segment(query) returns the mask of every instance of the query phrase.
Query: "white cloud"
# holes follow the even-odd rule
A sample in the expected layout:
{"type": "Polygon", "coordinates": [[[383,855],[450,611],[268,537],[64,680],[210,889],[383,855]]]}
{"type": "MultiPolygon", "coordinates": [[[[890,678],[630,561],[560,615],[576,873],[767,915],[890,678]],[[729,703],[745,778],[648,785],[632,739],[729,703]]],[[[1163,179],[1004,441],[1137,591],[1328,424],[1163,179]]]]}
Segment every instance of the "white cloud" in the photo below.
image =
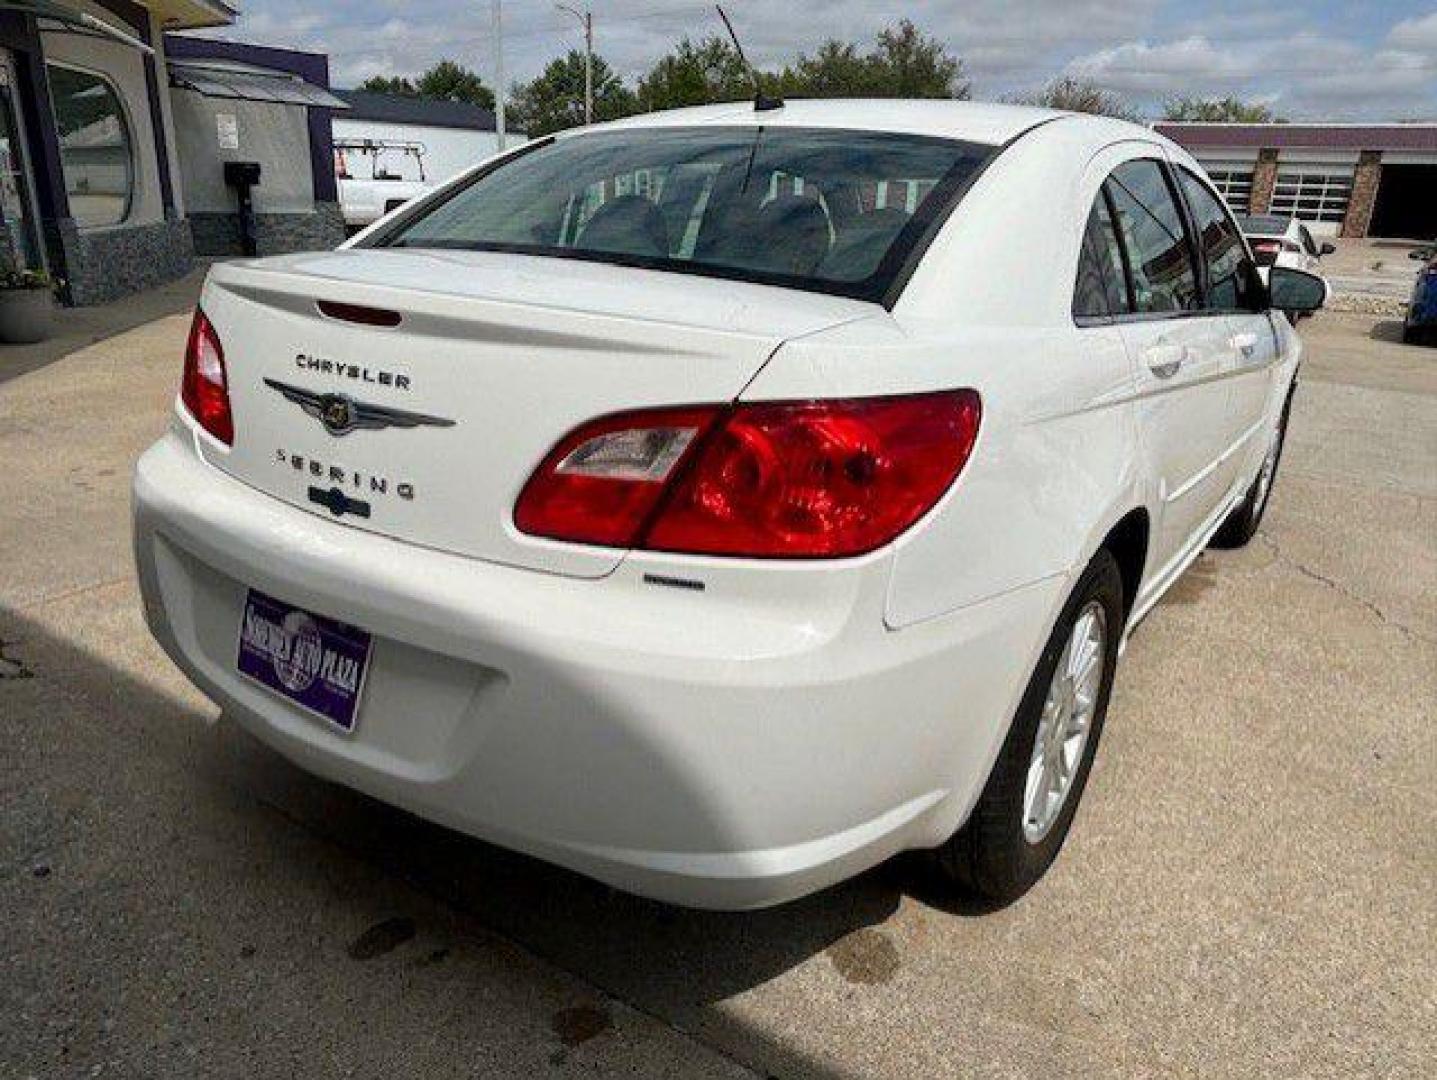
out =
{"type": "Polygon", "coordinates": [[[1181,40],[1155,44],[1144,41],[1126,43],[1075,59],[1066,68],[1070,74],[1095,81],[1111,89],[1146,94],[1170,92],[1175,85],[1181,85],[1198,94],[1212,93],[1251,73],[1242,56],[1230,49],[1218,47],[1204,37],[1193,36],[1181,40]]]}
{"type": "Polygon", "coordinates": [[[1397,48],[1425,51],[1429,59],[1437,54],[1437,10],[1430,14],[1403,20],[1394,26],[1388,36],[1388,42],[1397,48]]]}
{"type": "MultiPolygon", "coordinates": [[[[1367,48],[1310,30],[1290,34],[1277,49],[1269,39],[1215,41],[1201,35],[1163,42],[1136,41],[1102,49],[1070,61],[1066,71],[1142,100],[1178,95],[1211,97],[1232,95],[1266,102],[1279,114],[1294,118],[1350,119],[1368,117],[1409,118],[1432,117],[1437,96],[1437,59],[1430,53],[1387,47],[1367,48]]],[[[1398,40],[1397,27],[1387,40],[1398,40]]]]}

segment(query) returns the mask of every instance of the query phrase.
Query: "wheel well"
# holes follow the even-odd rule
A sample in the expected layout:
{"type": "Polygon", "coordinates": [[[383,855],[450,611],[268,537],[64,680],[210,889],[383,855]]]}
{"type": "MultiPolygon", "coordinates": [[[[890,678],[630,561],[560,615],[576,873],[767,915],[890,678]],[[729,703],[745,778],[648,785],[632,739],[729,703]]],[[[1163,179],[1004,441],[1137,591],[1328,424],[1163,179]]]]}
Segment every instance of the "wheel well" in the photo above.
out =
{"type": "Polygon", "coordinates": [[[1118,564],[1123,584],[1125,614],[1131,612],[1142,580],[1148,547],[1150,528],[1148,513],[1145,509],[1139,508],[1129,513],[1115,525],[1101,545],[1113,555],[1118,564]]]}

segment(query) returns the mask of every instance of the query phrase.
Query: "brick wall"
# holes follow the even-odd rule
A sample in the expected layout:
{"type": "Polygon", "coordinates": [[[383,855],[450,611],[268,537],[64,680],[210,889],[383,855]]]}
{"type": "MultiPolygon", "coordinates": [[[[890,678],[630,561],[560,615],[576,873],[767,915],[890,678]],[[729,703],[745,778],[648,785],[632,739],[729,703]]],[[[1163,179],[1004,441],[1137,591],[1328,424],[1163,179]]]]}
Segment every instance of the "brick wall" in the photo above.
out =
{"type": "Polygon", "coordinates": [[[1362,151],[1355,169],[1351,198],[1341,227],[1340,236],[1358,238],[1366,236],[1370,225],[1381,178],[1381,151],[1362,151]]]}

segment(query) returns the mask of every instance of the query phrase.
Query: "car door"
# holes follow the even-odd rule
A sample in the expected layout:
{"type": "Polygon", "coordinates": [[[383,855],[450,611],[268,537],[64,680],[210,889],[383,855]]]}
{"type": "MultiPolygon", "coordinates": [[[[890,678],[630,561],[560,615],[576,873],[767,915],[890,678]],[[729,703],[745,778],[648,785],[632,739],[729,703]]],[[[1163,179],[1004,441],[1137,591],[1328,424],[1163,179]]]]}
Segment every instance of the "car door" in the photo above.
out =
{"type": "Polygon", "coordinates": [[[1226,376],[1231,366],[1231,330],[1227,320],[1204,309],[1196,259],[1184,214],[1166,164],[1154,157],[1129,160],[1113,169],[1103,186],[1120,239],[1132,309],[1120,325],[1134,368],[1139,422],[1156,488],[1157,508],[1151,543],[1158,573],[1189,555],[1206,527],[1212,524],[1226,491],[1223,459],[1232,441],[1226,376]]]}
{"type": "Polygon", "coordinates": [[[1231,440],[1221,472],[1231,485],[1244,485],[1266,450],[1267,423],[1278,391],[1278,339],[1271,324],[1265,294],[1256,275],[1256,267],[1230,214],[1220,198],[1196,174],[1179,164],[1174,167],[1188,208],[1200,257],[1205,309],[1224,319],[1229,327],[1229,347],[1224,356],[1228,406],[1228,436],[1231,440]]]}

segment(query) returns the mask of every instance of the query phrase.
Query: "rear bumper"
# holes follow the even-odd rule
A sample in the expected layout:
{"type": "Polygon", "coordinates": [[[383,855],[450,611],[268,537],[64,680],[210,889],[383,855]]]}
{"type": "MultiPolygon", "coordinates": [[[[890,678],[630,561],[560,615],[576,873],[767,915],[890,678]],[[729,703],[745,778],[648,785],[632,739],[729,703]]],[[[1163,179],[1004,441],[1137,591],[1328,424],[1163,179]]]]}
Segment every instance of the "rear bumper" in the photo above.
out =
{"type": "Polygon", "coordinates": [[[1054,579],[895,633],[882,627],[890,558],[886,553],[839,567],[747,565],[633,556],[605,580],[580,580],[505,567],[417,547],[327,521],[250,489],[199,460],[185,432],[172,432],[141,457],[134,480],[134,545],[147,622],[172,659],[232,718],[302,767],[453,828],[573,868],[626,890],[696,907],[749,908],[781,902],[843,879],[905,848],[937,845],[961,823],[981,788],[1063,590],[1054,579]],[[331,730],[235,672],[238,621],[249,586],[373,631],[376,643],[354,734],[331,730]],[[707,584],[702,593],[646,584],[644,570],[672,575],[676,569],[707,584]]]}

